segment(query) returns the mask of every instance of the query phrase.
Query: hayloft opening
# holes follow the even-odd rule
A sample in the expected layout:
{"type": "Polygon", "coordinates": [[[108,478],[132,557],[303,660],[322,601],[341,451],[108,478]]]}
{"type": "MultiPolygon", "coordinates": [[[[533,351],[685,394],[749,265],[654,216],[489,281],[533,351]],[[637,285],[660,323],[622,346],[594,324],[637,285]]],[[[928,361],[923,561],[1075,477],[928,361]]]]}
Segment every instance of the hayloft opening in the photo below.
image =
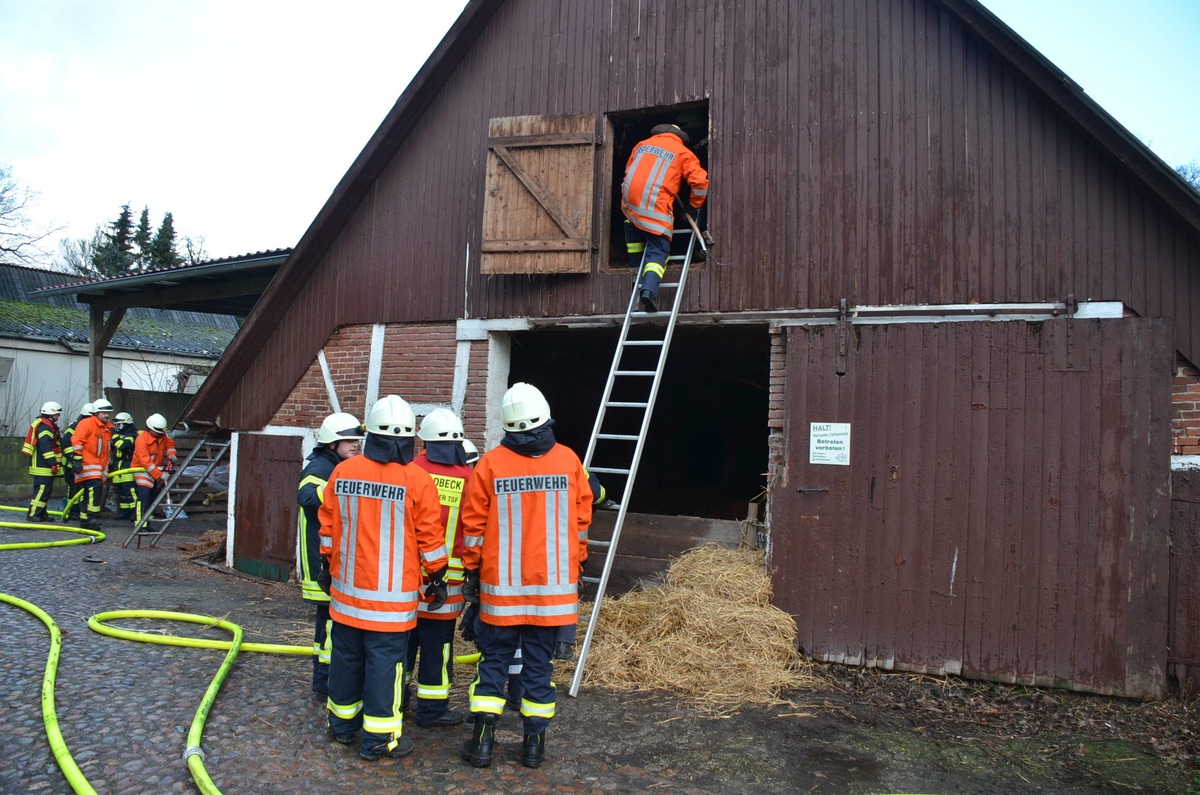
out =
{"type": "MultiPolygon", "coordinates": [[[[744,519],[748,504],[765,488],[768,457],[769,336],[765,327],[748,326],[707,328],[680,326],[676,329],[629,508],[635,512],[723,519],[744,519]]],[[[580,330],[546,329],[512,334],[509,383],[525,381],[540,387],[552,407],[557,438],[584,458],[616,344],[617,331],[608,329],[580,330]]],[[[601,442],[593,459],[596,466],[628,467],[633,448],[616,446],[629,443],[601,442]]],[[[602,479],[609,494],[618,501],[624,501],[625,478],[606,474],[602,479]]],[[[618,432],[637,434],[639,417],[618,432]]],[[[613,394],[614,400],[634,400],[637,396],[613,394]]],[[[638,366],[626,358],[621,366],[638,366]]]]}
{"type": "MultiPolygon", "coordinates": [[[[682,128],[690,139],[690,147],[707,171],[709,167],[709,108],[707,100],[660,108],[642,109],[608,115],[611,143],[611,183],[610,187],[608,267],[628,268],[624,234],[624,216],[620,208],[621,190],[626,164],[635,145],[649,136],[652,128],[659,124],[675,124],[682,128]]],[[[685,239],[681,235],[676,249],[673,245],[672,254],[682,254],[685,247],[685,239]]],[[[677,214],[676,229],[687,229],[686,221],[677,214]]],[[[699,219],[701,229],[705,227],[703,211],[699,219]]],[[[687,204],[686,186],[681,197],[687,204]]]]}

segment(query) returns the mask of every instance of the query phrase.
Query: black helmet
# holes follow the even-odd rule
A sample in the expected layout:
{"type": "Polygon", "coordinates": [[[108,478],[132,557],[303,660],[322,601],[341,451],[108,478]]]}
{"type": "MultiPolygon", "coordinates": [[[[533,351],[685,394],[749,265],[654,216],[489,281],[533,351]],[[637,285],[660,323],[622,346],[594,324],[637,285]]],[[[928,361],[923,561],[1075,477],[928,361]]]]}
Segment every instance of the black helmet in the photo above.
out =
{"type": "Polygon", "coordinates": [[[651,131],[651,135],[657,135],[665,133],[673,134],[680,138],[685,146],[690,145],[690,140],[688,135],[678,126],[674,124],[660,124],[653,127],[651,131]]]}

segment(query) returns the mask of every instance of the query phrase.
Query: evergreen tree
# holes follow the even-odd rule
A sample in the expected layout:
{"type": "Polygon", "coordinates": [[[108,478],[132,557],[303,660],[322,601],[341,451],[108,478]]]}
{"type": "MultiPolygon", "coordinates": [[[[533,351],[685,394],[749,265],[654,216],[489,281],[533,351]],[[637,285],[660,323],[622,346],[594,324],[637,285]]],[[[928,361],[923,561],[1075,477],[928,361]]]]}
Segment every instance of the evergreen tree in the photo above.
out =
{"type": "Polygon", "coordinates": [[[182,258],[176,248],[176,234],[174,229],[172,213],[166,212],[161,224],[150,245],[149,267],[155,269],[175,267],[182,263],[182,258]]]}
{"type": "Polygon", "coordinates": [[[131,272],[135,257],[133,251],[133,228],[130,208],[127,203],[122,209],[117,219],[110,223],[109,231],[105,233],[103,242],[94,252],[92,264],[97,275],[107,277],[125,275],[131,272]]]}
{"type": "Polygon", "coordinates": [[[135,257],[136,270],[141,271],[150,267],[151,255],[151,246],[152,240],[148,207],[144,206],[137,228],[134,233],[133,240],[136,248],[135,257]]]}

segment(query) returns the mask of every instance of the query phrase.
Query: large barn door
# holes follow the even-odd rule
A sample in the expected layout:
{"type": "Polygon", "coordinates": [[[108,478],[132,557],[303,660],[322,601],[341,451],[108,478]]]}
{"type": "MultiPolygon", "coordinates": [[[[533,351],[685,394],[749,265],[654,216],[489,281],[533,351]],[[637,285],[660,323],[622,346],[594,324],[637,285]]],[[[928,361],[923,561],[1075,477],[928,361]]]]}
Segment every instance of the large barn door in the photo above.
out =
{"type": "Polygon", "coordinates": [[[490,119],[482,242],[481,271],[488,274],[588,273],[591,267],[595,148],[595,118],[588,114],[508,117],[490,119]]]}
{"type": "Polygon", "coordinates": [[[1171,371],[1173,344],[1170,324],[1158,319],[1064,320],[1039,323],[997,322],[856,326],[840,341],[837,327],[799,327],[789,330],[787,362],[788,416],[786,474],[773,502],[771,562],[778,605],[797,617],[801,647],[817,659],[1148,697],[1162,693],[1166,661],[1171,371]],[[838,367],[839,342],[844,342],[844,366],[838,367]]]}
{"type": "Polygon", "coordinates": [[[267,579],[287,582],[295,558],[295,540],[297,529],[296,485],[303,466],[302,446],[300,437],[252,434],[241,434],[238,439],[236,470],[238,474],[234,505],[234,528],[233,567],[239,571],[267,579]]]}

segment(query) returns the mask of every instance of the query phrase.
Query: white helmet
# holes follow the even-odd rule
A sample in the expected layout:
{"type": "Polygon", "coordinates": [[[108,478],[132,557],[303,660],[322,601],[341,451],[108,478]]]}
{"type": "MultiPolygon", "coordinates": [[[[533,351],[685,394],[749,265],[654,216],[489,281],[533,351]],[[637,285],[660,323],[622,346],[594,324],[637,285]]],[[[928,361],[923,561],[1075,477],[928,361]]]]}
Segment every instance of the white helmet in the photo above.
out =
{"type": "Polygon", "coordinates": [[[90,402],[84,404],[80,411],[81,416],[93,416],[95,409],[94,404],[90,402]]]}
{"type": "Polygon", "coordinates": [[[126,412],[121,412],[116,415],[114,419],[114,423],[120,424],[125,423],[132,423],[133,419],[130,413],[126,412]]]}
{"type": "Polygon", "coordinates": [[[317,442],[322,445],[345,440],[362,440],[364,436],[364,430],[362,424],[352,415],[345,413],[334,413],[325,418],[317,432],[317,442]]]}
{"type": "Polygon", "coordinates": [[[392,437],[415,437],[416,423],[415,415],[409,404],[397,395],[388,395],[376,402],[367,415],[366,420],[366,430],[368,434],[392,437]]]}
{"type": "Polygon", "coordinates": [[[94,412],[104,411],[105,412],[111,412],[114,408],[112,403],[103,398],[96,401],[92,404],[94,412]]]}
{"type": "Polygon", "coordinates": [[[165,433],[167,429],[167,421],[163,415],[156,413],[149,416],[146,421],[146,426],[149,430],[161,433],[165,433]]]}
{"type": "Polygon", "coordinates": [[[506,431],[526,431],[539,427],[551,419],[550,408],[541,391],[528,383],[518,382],[507,391],[501,401],[501,409],[503,424],[506,431]]]}
{"type": "Polygon", "coordinates": [[[40,413],[44,415],[57,415],[62,413],[62,407],[59,403],[52,401],[47,401],[42,405],[40,413]]]}
{"type": "Polygon", "coordinates": [[[479,460],[480,456],[478,449],[470,440],[464,438],[462,441],[462,445],[466,455],[466,464],[474,464],[479,460]]]}
{"type": "Polygon", "coordinates": [[[418,434],[419,438],[427,442],[434,441],[450,441],[461,440],[464,436],[464,430],[461,420],[450,410],[443,408],[438,408],[423,416],[418,434]]]}

